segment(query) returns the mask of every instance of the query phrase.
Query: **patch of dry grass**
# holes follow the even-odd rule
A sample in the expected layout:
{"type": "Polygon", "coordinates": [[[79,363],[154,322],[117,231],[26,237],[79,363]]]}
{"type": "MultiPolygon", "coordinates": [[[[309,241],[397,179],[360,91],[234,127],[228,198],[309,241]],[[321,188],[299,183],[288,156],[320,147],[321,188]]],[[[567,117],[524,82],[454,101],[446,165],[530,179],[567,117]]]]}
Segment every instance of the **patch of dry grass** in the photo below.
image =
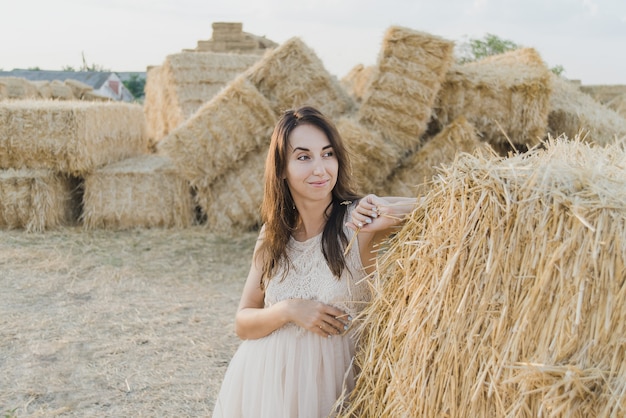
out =
{"type": "Polygon", "coordinates": [[[177,230],[84,231],[78,228],[67,228],[42,234],[28,234],[21,231],[0,231],[0,351],[0,414],[12,414],[19,417],[65,416],[209,416],[225,369],[238,343],[233,330],[234,314],[248,269],[256,234],[252,232],[232,238],[207,233],[205,229],[197,227],[177,230]]]}

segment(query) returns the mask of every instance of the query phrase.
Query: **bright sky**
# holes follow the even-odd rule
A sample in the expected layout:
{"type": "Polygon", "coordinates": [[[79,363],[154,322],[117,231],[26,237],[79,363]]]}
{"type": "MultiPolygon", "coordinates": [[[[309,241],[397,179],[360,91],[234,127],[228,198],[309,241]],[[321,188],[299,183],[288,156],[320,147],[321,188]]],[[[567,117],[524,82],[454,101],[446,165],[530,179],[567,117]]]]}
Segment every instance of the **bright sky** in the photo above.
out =
{"type": "Polygon", "coordinates": [[[389,26],[396,25],[430,33],[460,43],[469,38],[481,38],[490,33],[524,46],[535,47],[549,66],[563,65],[566,78],[581,80],[585,84],[626,84],[626,0],[318,0],[314,1],[276,0],[0,0],[3,17],[0,26],[0,69],[39,67],[50,70],[59,70],[66,66],[81,67],[83,52],[88,64],[95,64],[114,71],[144,71],[148,65],[160,65],[167,55],[196,47],[197,41],[211,39],[213,21],[242,22],[244,31],[281,43],[292,37],[300,37],[322,60],[327,70],[340,78],[357,64],[371,65],[376,62],[384,32],[389,26]]]}

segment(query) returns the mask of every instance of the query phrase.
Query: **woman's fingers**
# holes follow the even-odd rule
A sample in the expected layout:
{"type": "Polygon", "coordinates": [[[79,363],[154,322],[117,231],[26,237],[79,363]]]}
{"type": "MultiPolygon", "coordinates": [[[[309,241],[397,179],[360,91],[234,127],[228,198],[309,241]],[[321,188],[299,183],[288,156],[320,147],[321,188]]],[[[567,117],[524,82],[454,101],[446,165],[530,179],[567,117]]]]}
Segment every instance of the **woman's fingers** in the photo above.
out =
{"type": "Polygon", "coordinates": [[[328,337],[335,335],[340,335],[346,332],[349,328],[352,318],[347,314],[335,308],[329,306],[332,310],[332,312],[326,313],[323,317],[319,326],[320,331],[324,334],[322,335],[328,337]]]}

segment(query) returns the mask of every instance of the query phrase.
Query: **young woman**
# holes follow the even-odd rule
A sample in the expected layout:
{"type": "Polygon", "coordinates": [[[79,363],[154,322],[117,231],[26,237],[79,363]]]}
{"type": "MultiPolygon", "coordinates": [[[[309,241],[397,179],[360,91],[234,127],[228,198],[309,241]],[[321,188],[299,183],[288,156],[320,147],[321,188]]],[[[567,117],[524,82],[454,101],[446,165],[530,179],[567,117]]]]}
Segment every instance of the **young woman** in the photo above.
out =
{"type": "Polygon", "coordinates": [[[328,417],[341,393],[348,393],[354,387],[354,372],[351,365],[355,350],[355,341],[350,329],[351,321],[369,299],[369,287],[365,279],[373,270],[377,244],[387,237],[414,206],[415,198],[385,198],[369,195],[362,199],[352,190],[348,153],[334,124],[313,107],[303,107],[284,113],[274,129],[266,162],[264,199],[262,209],[263,224],[236,316],[236,331],[242,342],[231,361],[215,404],[213,418],[259,417],[284,418],[328,417]]]}

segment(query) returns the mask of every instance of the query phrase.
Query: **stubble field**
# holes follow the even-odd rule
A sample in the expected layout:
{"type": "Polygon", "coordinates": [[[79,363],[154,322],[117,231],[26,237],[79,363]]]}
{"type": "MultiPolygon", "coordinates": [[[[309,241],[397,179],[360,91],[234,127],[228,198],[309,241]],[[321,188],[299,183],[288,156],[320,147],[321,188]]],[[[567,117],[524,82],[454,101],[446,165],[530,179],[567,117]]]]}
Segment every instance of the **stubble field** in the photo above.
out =
{"type": "Polygon", "coordinates": [[[257,234],[252,232],[233,237],[215,235],[200,227],[177,230],[84,231],[76,226],[39,234],[28,234],[21,231],[0,231],[0,384],[0,417],[122,417],[209,416],[226,367],[239,341],[233,331],[234,315],[247,272],[257,234]]]}

